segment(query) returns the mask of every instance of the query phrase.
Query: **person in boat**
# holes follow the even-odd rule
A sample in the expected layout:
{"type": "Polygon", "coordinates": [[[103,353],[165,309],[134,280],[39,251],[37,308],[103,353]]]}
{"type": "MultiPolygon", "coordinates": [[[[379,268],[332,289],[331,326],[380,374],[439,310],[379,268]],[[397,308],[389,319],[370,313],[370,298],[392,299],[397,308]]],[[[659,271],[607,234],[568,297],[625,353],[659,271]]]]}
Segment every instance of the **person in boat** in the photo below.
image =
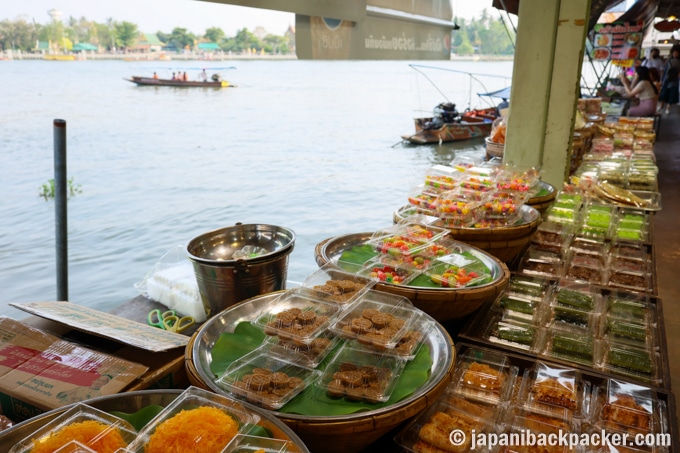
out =
{"type": "Polygon", "coordinates": [[[507,109],[509,106],[509,104],[508,99],[504,98],[502,98],[502,101],[498,104],[497,109],[499,111],[503,109],[507,109]]]}
{"type": "Polygon", "coordinates": [[[218,82],[220,81],[220,77],[219,74],[215,74],[217,73],[213,74],[211,78],[213,82],[218,82]]]}
{"type": "Polygon", "coordinates": [[[177,78],[175,72],[174,73],[173,71],[171,80],[177,80],[177,78]]]}
{"type": "Polygon", "coordinates": [[[201,80],[204,82],[206,82],[208,78],[207,73],[205,68],[204,68],[201,73],[201,80]]]}
{"type": "Polygon", "coordinates": [[[158,80],[159,78],[156,72],[154,72],[153,75],[153,79],[158,80]]]}
{"type": "Polygon", "coordinates": [[[649,68],[642,66],[635,67],[635,74],[632,85],[624,73],[620,74],[620,78],[623,84],[626,95],[632,98],[638,98],[639,104],[633,107],[629,108],[627,115],[635,117],[649,116],[653,116],[656,111],[658,91],[650,79],[649,68]]]}
{"type": "Polygon", "coordinates": [[[188,81],[188,76],[186,71],[185,71],[182,76],[182,80],[184,81],[188,81]]]}
{"type": "Polygon", "coordinates": [[[448,123],[460,122],[460,115],[456,108],[455,104],[448,102],[446,103],[441,103],[436,106],[434,110],[434,115],[432,119],[423,123],[422,126],[425,129],[437,129],[448,123]]]}

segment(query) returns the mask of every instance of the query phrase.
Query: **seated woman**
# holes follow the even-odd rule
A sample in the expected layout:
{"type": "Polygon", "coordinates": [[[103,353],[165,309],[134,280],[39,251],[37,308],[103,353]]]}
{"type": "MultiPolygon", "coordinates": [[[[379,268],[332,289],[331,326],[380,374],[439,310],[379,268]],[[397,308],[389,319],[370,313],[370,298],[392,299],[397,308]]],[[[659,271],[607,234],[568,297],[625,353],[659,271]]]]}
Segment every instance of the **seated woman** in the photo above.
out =
{"type": "Polygon", "coordinates": [[[626,95],[630,97],[639,99],[639,104],[628,109],[627,115],[635,117],[652,116],[656,113],[658,90],[650,79],[649,68],[638,65],[635,69],[635,75],[632,84],[632,88],[624,73],[619,76],[623,84],[626,95]]]}

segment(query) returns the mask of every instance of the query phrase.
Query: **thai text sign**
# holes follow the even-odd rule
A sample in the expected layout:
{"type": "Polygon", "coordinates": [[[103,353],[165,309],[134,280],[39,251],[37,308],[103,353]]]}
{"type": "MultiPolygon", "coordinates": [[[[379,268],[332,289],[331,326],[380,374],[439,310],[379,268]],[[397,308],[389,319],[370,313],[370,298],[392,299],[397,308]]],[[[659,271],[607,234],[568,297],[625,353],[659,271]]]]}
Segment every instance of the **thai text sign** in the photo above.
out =
{"type": "Polygon", "coordinates": [[[643,21],[633,23],[625,22],[615,22],[607,24],[598,24],[594,26],[592,40],[593,48],[591,52],[591,57],[595,60],[628,60],[631,64],[641,53],[641,48],[643,37],[643,21]]]}

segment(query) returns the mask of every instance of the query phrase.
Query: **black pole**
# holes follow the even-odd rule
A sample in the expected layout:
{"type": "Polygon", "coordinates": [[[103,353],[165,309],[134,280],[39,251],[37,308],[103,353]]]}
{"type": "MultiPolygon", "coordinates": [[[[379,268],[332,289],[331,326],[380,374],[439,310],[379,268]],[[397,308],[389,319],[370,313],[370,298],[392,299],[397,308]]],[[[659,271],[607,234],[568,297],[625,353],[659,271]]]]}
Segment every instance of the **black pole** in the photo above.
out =
{"type": "Polygon", "coordinates": [[[68,256],[67,252],[68,248],[67,235],[67,194],[66,121],[61,119],[54,119],[54,162],[55,212],[56,242],[57,297],[58,301],[68,301],[68,256]]]}

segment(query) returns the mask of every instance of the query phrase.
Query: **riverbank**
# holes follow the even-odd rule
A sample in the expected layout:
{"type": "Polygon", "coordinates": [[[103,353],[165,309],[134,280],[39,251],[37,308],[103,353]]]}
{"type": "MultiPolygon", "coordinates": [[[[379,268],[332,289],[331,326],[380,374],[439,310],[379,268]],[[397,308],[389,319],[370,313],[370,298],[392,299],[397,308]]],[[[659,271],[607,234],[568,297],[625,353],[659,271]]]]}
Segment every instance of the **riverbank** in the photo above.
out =
{"type": "MultiPolygon", "coordinates": [[[[297,56],[293,54],[234,53],[230,52],[204,53],[189,52],[181,53],[122,53],[100,52],[87,52],[55,54],[15,52],[8,50],[0,53],[0,60],[8,61],[25,60],[83,61],[119,60],[126,61],[216,61],[243,60],[297,60],[297,56]]],[[[451,61],[479,62],[512,61],[514,57],[510,55],[482,55],[460,56],[451,54],[451,61]]]]}

